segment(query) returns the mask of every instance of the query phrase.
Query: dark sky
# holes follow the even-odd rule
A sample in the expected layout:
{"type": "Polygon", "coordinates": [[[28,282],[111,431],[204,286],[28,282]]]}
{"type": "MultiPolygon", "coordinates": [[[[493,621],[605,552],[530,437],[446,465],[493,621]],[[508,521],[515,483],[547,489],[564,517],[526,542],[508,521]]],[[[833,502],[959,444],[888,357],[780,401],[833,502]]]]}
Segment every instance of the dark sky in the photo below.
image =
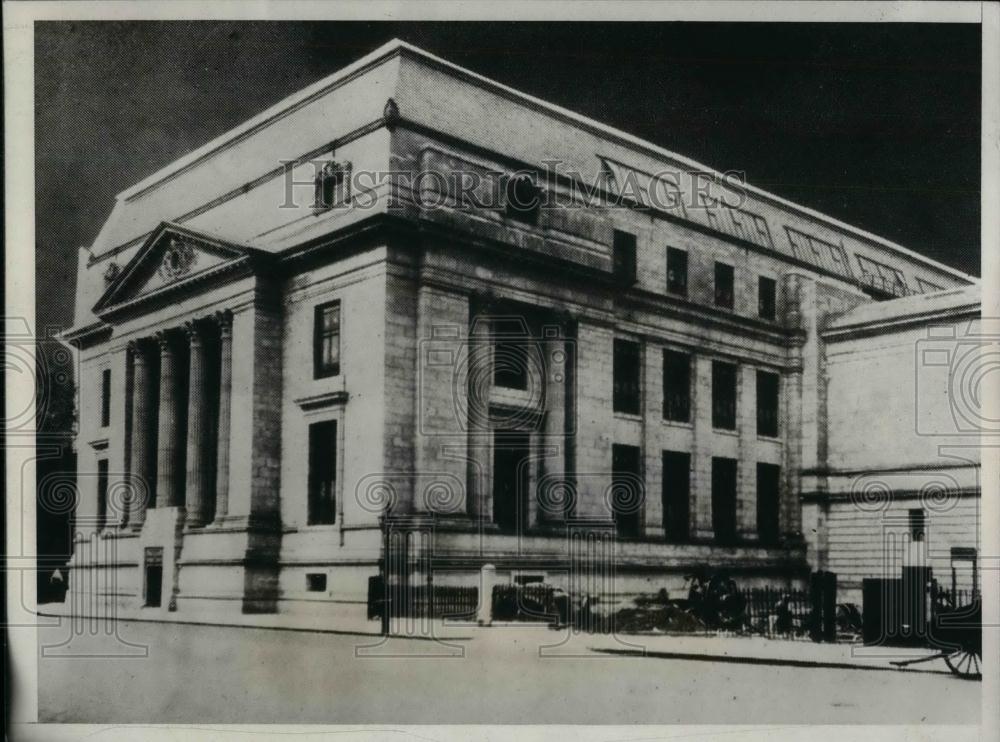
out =
{"type": "Polygon", "coordinates": [[[980,33],[979,25],[927,24],[491,23],[100,22],[35,24],[37,285],[39,327],[70,323],[78,246],[91,244],[121,190],[288,95],[342,67],[395,36],[484,75],[619,128],[718,169],[744,170],[749,182],[890,239],[967,272],[979,275],[980,33]]]}

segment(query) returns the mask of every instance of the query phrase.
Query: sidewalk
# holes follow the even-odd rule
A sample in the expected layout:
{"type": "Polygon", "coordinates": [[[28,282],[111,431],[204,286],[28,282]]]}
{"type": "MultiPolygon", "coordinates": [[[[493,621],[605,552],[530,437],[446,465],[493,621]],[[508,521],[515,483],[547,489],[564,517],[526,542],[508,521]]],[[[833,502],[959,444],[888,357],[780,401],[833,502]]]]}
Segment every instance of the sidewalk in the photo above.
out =
{"type": "Polygon", "coordinates": [[[500,650],[504,645],[535,646],[542,657],[577,656],[623,656],[800,667],[831,668],[899,672],[918,672],[951,675],[950,671],[942,659],[938,659],[899,669],[890,662],[934,656],[938,651],[925,648],[889,647],[871,647],[860,644],[838,643],[817,643],[810,641],[715,635],[621,634],[614,635],[577,633],[567,627],[554,629],[542,624],[526,624],[522,623],[465,628],[470,639],[469,650],[474,653],[477,644],[500,650]]]}
{"type": "Polygon", "coordinates": [[[856,644],[782,640],[756,637],[637,635],[590,635],[587,645],[592,652],[662,658],[828,668],[842,668],[891,671],[950,673],[943,660],[934,660],[904,668],[897,668],[889,662],[932,656],[938,651],[924,648],[890,647],[872,647],[856,644]]]}
{"type": "MultiPolygon", "coordinates": [[[[544,624],[516,623],[495,623],[488,628],[466,623],[395,619],[392,628],[393,638],[467,642],[468,651],[475,652],[477,644],[487,652],[502,651],[505,646],[516,646],[520,651],[535,645],[542,656],[625,656],[789,666],[951,674],[943,660],[934,660],[904,668],[896,668],[890,661],[927,657],[937,652],[925,648],[869,647],[858,644],[837,643],[833,644],[763,638],[707,635],[620,634],[616,635],[577,633],[568,627],[553,629],[544,624]]],[[[209,618],[170,613],[154,615],[120,615],[119,620],[268,629],[358,635],[377,637],[380,629],[378,621],[346,621],[285,614],[234,616],[220,623],[209,618]]],[[[45,604],[39,607],[39,615],[67,618],[69,605],[63,604],[45,604]]]]}
{"type": "MultiPolygon", "coordinates": [[[[275,614],[227,614],[222,617],[199,613],[185,612],[170,612],[158,609],[148,610],[139,609],[130,611],[119,611],[111,615],[87,616],[80,620],[91,622],[109,620],[219,627],[246,628],[368,636],[380,637],[381,626],[379,620],[366,620],[359,615],[317,616],[306,614],[283,613],[275,614]]],[[[456,640],[469,639],[469,627],[462,625],[449,625],[439,620],[404,619],[392,619],[392,633],[393,637],[427,640],[447,639],[456,640]]],[[[71,615],[70,605],[66,603],[46,603],[38,606],[37,613],[41,618],[69,619],[71,615]]]]}

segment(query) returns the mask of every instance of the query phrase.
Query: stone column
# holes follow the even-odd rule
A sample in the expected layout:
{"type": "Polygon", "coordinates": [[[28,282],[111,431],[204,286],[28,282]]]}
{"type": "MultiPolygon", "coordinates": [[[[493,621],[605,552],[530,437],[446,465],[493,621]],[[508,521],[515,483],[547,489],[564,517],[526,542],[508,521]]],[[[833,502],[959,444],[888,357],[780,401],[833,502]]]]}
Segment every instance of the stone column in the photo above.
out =
{"type": "Polygon", "coordinates": [[[175,507],[181,504],[180,499],[182,482],[178,478],[180,411],[179,407],[177,353],[167,332],[161,332],[157,334],[160,351],[160,389],[157,449],[157,475],[155,500],[158,507],[175,507]]]}
{"type": "Polygon", "coordinates": [[[228,514],[231,403],[232,389],[232,313],[227,310],[216,314],[216,318],[220,332],[220,383],[217,434],[216,496],[215,519],[217,522],[228,514]]]}
{"type": "Polygon", "coordinates": [[[191,527],[203,526],[209,519],[211,508],[209,486],[211,444],[210,398],[207,392],[208,365],[206,341],[203,325],[196,322],[188,322],[185,327],[190,343],[190,361],[186,458],[187,466],[186,489],[186,526],[191,527]]]}
{"type": "Polygon", "coordinates": [[[129,346],[133,369],[132,382],[131,466],[130,473],[131,494],[130,509],[130,518],[133,530],[140,530],[145,520],[146,508],[153,505],[155,453],[152,448],[154,431],[151,424],[155,401],[154,396],[153,373],[148,345],[145,341],[133,341],[129,346]]]}

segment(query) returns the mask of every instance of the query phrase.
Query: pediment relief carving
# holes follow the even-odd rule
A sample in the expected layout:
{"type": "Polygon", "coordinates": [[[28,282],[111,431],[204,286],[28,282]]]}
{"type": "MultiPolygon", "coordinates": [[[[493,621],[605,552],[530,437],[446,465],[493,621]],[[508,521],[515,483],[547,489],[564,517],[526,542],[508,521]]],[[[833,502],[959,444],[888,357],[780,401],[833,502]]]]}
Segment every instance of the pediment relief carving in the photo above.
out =
{"type": "Polygon", "coordinates": [[[255,251],[244,246],[223,242],[215,238],[171,225],[162,225],[150,237],[125,267],[116,272],[95,308],[97,314],[113,311],[117,308],[176,287],[179,291],[182,286],[197,283],[199,278],[209,278],[230,269],[249,265],[249,259],[255,251]]]}

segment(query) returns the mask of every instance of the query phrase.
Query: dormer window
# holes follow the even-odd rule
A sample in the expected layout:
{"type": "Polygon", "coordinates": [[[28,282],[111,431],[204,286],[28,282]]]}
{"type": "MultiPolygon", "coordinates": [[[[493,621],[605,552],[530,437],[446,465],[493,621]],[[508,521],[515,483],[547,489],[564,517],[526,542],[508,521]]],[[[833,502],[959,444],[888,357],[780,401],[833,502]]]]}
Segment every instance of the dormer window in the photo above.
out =
{"type": "Polygon", "coordinates": [[[538,215],[541,198],[539,189],[529,176],[521,174],[511,178],[507,182],[505,198],[506,207],[505,211],[507,217],[529,224],[537,224],[538,215]]]}
{"type": "Polygon", "coordinates": [[[351,162],[340,163],[332,161],[325,164],[316,180],[315,204],[314,208],[318,212],[328,209],[337,204],[346,202],[350,196],[350,180],[351,162]]]}

